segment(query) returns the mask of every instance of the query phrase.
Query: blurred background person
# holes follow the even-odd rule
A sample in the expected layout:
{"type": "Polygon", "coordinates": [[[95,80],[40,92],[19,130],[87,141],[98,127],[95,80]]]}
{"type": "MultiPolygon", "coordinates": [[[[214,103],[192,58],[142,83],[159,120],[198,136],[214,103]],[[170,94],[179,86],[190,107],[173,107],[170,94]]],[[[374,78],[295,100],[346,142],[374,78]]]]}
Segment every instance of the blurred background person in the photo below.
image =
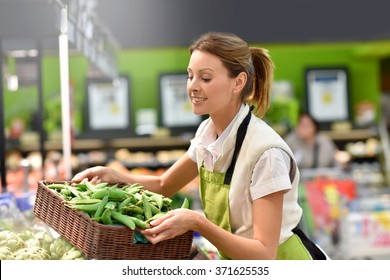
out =
{"type": "Polygon", "coordinates": [[[337,167],[336,154],[338,150],[332,139],[319,131],[319,124],[309,113],[302,113],[299,117],[296,129],[288,134],[285,138],[285,140],[295,155],[298,166],[302,169],[313,168],[328,168],[337,167]]]}

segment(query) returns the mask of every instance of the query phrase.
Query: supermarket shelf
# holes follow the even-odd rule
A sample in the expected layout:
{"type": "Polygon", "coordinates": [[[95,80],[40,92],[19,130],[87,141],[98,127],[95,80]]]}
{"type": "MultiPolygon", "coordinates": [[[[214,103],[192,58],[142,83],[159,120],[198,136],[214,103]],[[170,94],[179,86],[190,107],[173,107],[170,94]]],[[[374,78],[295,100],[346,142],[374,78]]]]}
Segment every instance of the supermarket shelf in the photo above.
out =
{"type": "MultiPolygon", "coordinates": [[[[172,149],[185,149],[189,147],[190,139],[184,137],[172,136],[162,136],[158,137],[144,137],[118,138],[105,140],[101,139],[75,139],[72,143],[72,149],[77,151],[84,150],[94,150],[127,148],[133,150],[149,150],[172,149]]],[[[372,129],[357,129],[359,130],[341,131],[321,131],[335,141],[351,141],[366,140],[367,138],[379,136],[377,131],[372,129]]],[[[40,148],[38,139],[25,141],[14,147],[23,152],[38,151],[40,148]]],[[[46,150],[62,150],[62,139],[55,139],[53,140],[46,140],[44,146],[46,150]]]]}
{"type": "MultiPolygon", "coordinates": [[[[189,140],[181,137],[139,137],[137,138],[119,138],[110,140],[88,139],[77,139],[72,142],[72,150],[79,151],[100,150],[126,148],[133,150],[150,150],[173,149],[189,148],[189,140]]],[[[28,141],[30,142],[22,143],[13,148],[23,152],[39,151],[39,141],[28,141]]],[[[46,151],[51,150],[62,150],[62,142],[59,138],[58,140],[51,140],[45,141],[44,146],[46,151]]]]}
{"type": "Polygon", "coordinates": [[[374,129],[356,129],[347,131],[349,130],[337,131],[338,130],[331,131],[320,131],[335,141],[352,141],[365,140],[372,137],[377,138],[378,136],[378,131],[374,129]]]}
{"type": "MultiPolygon", "coordinates": [[[[72,149],[77,150],[86,150],[101,149],[105,148],[106,144],[105,145],[104,141],[92,139],[90,140],[82,139],[84,140],[77,140],[73,141],[72,145],[72,149]]],[[[40,147],[38,141],[30,141],[26,143],[22,143],[18,145],[14,145],[13,148],[18,150],[22,152],[26,152],[39,151],[40,147]]],[[[60,140],[49,140],[45,141],[44,146],[45,150],[61,150],[62,148],[62,141],[60,140]]]]}
{"type": "Polygon", "coordinates": [[[179,137],[142,137],[140,138],[124,138],[114,139],[110,141],[108,146],[112,148],[127,148],[133,150],[143,150],[158,149],[156,150],[165,149],[174,149],[189,148],[189,140],[185,138],[179,137]]]}

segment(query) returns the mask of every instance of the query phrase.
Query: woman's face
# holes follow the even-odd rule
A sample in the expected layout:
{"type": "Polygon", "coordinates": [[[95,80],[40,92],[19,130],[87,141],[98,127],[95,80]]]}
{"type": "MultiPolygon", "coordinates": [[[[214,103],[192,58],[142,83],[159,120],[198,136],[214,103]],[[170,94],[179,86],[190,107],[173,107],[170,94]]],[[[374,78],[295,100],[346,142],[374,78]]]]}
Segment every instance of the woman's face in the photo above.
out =
{"type": "Polygon", "coordinates": [[[192,53],[188,67],[188,72],[187,91],[192,104],[192,109],[195,114],[208,114],[212,116],[222,115],[232,111],[236,112],[237,105],[239,101],[239,95],[235,91],[235,78],[230,78],[229,75],[228,70],[217,56],[196,50],[192,53]]]}
{"type": "Polygon", "coordinates": [[[316,134],[316,130],[315,125],[312,120],[308,116],[304,115],[302,115],[299,120],[296,131],[300,138],[304,140],[310,140],[314,138],[316,134]]]}

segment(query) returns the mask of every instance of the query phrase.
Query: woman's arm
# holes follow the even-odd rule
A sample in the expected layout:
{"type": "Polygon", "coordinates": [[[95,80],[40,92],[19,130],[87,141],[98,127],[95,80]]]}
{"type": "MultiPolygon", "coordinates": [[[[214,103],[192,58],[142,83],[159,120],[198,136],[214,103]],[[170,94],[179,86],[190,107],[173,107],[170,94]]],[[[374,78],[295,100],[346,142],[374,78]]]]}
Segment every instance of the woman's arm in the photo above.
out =
{"type": "Polygon", "coordinates": [[[213,225],[207,224],[199,225],[198,232],[212,243],[219,249],[232,259],[275,259],[277,252],[280,234],[283,200],[284,191],[280,191],[255,200],[253,203],[253,226],[254,234],[253,239],[249,239],[237,236],[220,229],[215,229],[213,225]]]}
{"type": "Polygon", "coordinates": [[[162,194],[168,197],[174,194],[198,175],[197,164],[191,160],[187,153],[186,153],[163,174],[160,176],[148,175],[128,174],[122,173],[110,167],[98,166],[89,168],[75,175],[73,181],[79,182],[85,179],[92,180],[96,182],[100,181],[109,182],[122,182],[130,184],[137,183],[141,184],[147,189],[154,192],[162,194]]]}
{"type": "Polygon", "coordinates": [[[176,209],[151,223],[153,227],[142,231],[143,234],[154,244],[164,240],[172,238],[189,230],[193,230],[198,232],[220,250],[232,259],[275,259],[277,252],[280,234],[283,200],[283,190],[258,199],[253,202],[253,212],[254,234],[253,240],[232,234],[209,221],[205,216],[197,212],[186,209],[176,209]]]}

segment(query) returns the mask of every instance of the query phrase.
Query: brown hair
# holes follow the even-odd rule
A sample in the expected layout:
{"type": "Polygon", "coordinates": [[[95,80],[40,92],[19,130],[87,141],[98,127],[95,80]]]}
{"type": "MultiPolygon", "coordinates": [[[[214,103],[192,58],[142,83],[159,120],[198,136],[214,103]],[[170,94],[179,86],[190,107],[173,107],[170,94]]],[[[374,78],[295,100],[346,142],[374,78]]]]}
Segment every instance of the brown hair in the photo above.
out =
{"type": "Polygon", "coordinates": [[[264,116],[269,106],[269,102],[270,90],[273,78],[274,65],[266,49],[257,47],[249,47],[247,43],[236,35],[229,33],[210,32],[203,35],[190,46],[190,54],[197,50],[209,53],[219,57],[224,65],[228,70],[232,78],[236,77],[242,72],[247,73],[247,82],[242,91],[241,96],[243,102],[250,103],[255,106],[255,113],[260,117],[264,116]]]}

